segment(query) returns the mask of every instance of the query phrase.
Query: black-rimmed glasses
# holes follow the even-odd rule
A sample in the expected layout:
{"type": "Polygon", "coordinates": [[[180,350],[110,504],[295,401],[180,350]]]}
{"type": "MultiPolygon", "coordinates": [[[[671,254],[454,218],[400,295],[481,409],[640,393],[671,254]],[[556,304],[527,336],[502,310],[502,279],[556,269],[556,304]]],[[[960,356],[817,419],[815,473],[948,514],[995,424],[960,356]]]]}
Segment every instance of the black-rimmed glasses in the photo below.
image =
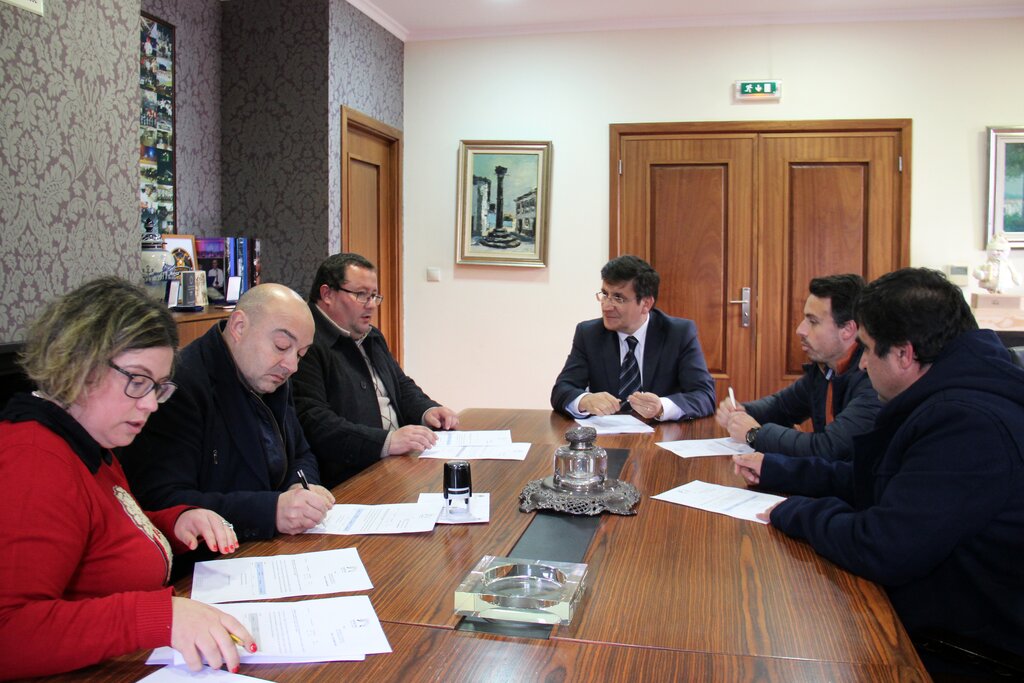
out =
{"type": "Polygon", "coordinates": [[[357,292],[340,287],[337,287],[338,290],[343,291],[353,296],[356,302],[362,305],[365,305],[372,300],[374,304],[379,306],[383,302],[384,298],[381,294],[372,294],[364,292],[357,292]]]}
{"type": "Polygon", "coordinates": [[[108,360],[109,366],[128,378],[124,391],[127,396],[134,399],[142,399],[151,392],[156,391],[156,399],[159,404],[166,402],[178,387],[174,382],[157,382],[149,376],[129,372],[108,360]]]}

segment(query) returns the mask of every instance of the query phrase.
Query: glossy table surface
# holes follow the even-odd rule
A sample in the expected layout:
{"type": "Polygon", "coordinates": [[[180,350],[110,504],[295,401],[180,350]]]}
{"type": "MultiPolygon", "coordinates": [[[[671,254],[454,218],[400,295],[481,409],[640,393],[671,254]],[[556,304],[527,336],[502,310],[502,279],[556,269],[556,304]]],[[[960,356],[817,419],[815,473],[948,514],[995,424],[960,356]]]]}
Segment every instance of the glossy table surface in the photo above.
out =
{"type": "MultiPolygon", "coordinates": [[[[535,515],[518,511],[518,493],[528,481],[550,475],[553,452],[571,422],[551,412],[474,409],[462,412],[460,429],[511,429],[513,440],[533,443],[526,461],[473,461],[473,490],[491,493],[490,524],[437,526],[432,533],[382,536],[301,535],[242,545],[239,557],[356,547],[375,587],[368,591],[394,652],[366,657],[366,662],[307,665],[243,665],[240,674],[280,681],[357,679],[378,681],[693,680],[738,681],[925,681],[929,679],[882,588],[842,570],[771,527],[650,499],[654,495],[694,479],[742,487],[727,457],[681,458],[654,445],[658,441],[722,436],[713,419],[656,426],[655,434],[598,437],[598,446],[631,449],[620,478],[635,484],[643,496],[636,516],[604,516],[584,559],[589,568],[586,592],[571,625],[556,627],[547,641],[457,631],[452,596],[461,579],[483,555],[507,555],[535,515]]],[[[443,461],[392,456],[334,489],[338,502],[363,503],[413,502],[421,491],[440,491],[443,461]]],[[[151,671],[142,652],[63,676],[60,680],[135,681],[151,671]]],[[[187,593],[189,579],[176,586],[187,593]]]]}

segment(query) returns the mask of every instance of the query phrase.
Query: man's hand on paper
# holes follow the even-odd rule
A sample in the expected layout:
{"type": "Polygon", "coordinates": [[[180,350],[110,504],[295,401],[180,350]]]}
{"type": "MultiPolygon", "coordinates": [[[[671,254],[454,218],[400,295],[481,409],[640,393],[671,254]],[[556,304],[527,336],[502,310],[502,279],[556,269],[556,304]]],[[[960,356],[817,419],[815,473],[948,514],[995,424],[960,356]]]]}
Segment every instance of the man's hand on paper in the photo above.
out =
{"type": "Polygon", "coordinates": [[[766,522],[770,522],[770,515],[772,511],[779,503],[775,503],[770,507],[766,510],[760,513],[757,513],[756,517],[760,520],[766,522]]]}
{"type": "Polygon", "coordinates": [[[429,427],[418,425],[406,425],[391,433],[389,446],[388,455],[404,455],[414,451],[424,451],[434,446],[437,440],[437,436],[429,427]]]}
{"type": "Polygon", "coordinates": [[[757,485],[760,481],[760,476],[764,455],[758,451],[753,453],[740,454],[732,456],[734,464],[734,473],[742,477],[749,485],[757,485]]]}
{"type": "Polygon", "coordinates": [[[240,640],[240,645],[249,652],[256,652],[257,646],[251,634],[236,618],[204,603],[181,597],[172,597],[171,647],[179,651],[192,671],[201,671],[204,660],[213,669],[218,669],[224,664],[230,672],[237,673],[241,661],[232,634],[240,640]]]}
{"type": "Polygon", "coordinates": [[[333,496],[326,497],[321,493],[312,489],[327,490],[318,485],[307,490],[296,484],[287,491],[281,494],[278,499],[276,515],[276,526],[279,532],[287,534],[297,534],[313,527],[322,522],[333,503],[333,496]]]}
{"type": "Polygon", "coordinates": [[[663,407],[660,397],[655,394],[648,392],[638,392],[631,394],[628,398],[630,405],[635,412],[645,419],[650,419],[655,418],[661,415],[663,407]]]}
{"type": "Polygon", "coordinates": [[[581,413],[586,413],[599,416],[616,414],[620,408],[620,404],[619,399],[607,392],[585,394],[580,400],[578,404],[578,408],[581,413]]]}
{"type": "Polygon", "coordinates": [[[458,426],[459,422],[457,413],[451,409],[444,406],[436,406],[426,411],[423,416],[423,420],[426,426],[436,429],[450,430],[454,429],[458,426]]]}

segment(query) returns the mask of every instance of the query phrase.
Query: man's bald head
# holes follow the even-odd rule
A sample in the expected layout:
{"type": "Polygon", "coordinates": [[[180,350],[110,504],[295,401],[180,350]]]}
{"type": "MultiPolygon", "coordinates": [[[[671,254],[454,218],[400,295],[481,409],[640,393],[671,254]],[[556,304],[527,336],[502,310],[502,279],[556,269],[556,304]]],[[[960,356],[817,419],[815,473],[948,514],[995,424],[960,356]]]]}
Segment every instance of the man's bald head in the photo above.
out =
{"type": "Polygon", "coordinates": [[[312,343],[314,332],[314,323],[311,312],[301,297],[288,287],[278,284],[262,284],[247,291],[240,299],[225,328],[224,339],[239,371],[251,388],[260,393],[271,393],[284,384],[297,369],[298,361],[312,343]]]}

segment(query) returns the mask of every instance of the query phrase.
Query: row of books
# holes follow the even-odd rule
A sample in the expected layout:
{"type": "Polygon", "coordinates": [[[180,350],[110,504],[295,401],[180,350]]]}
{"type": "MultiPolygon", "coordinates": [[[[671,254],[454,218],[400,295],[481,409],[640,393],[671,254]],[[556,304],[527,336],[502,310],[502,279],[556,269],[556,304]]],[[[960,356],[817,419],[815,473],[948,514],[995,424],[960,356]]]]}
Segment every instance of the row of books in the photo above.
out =
{"type": "Polygon", "coordinates": [[[228,277],[241,277],[241,288],[239,294],[260,283],[260,239],[248,237],[195,237],[197,269],[206,272],[207,291],[211,302],[219,302],[227,300],[227,291],[228,277]]]}

